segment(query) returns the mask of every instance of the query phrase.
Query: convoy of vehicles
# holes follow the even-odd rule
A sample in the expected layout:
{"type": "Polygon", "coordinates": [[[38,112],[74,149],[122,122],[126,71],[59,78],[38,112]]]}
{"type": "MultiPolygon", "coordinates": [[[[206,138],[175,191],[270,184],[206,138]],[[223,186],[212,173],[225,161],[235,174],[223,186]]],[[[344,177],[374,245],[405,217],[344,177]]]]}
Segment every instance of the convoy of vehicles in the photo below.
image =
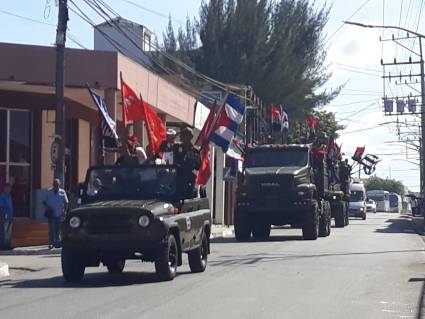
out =
{"type": "Polygon", "coordinates": [[[401,213],[402,211],[402,200],[401,196],[395,193],[390,193],[389,196],[390,208],[390,212],[393,213],[401,213]]]}
{"type": "Polygon", "coordinates": [[[375,201],[376,205],[376,211],[379,212],[390,212],[389,192],[388,191],[380,190],[371,190],[367,192],[367,198],[372,199],[375,201]]]}
{"type": "MultiPolygon", "coordinates": [[[[205,270],[210,249],[211,217],[208,200],[204,198],[187,198],[179,192],[178,167],[170,165],[144,165],[130,166],[117,165],[92,167],[87,172],[86,179],[79,191],[80,206],[72,210],[62,224],[62,269],[65,280],[73,282],[83,279],[85,267],[96,267],[103,263],[111,274],[123,272],[126,260],[131,259],[154,262],[157,275],[162,280],[171,280],[176,276],[177,267],[181,265],[183,252],[188,254],[189,265],[192,272],[201,272],[205,270]]],[[[272,225],[289,225],[302,229],[303,239],[310,240],[329,236],[331,231],[331,218],[335,218],[335,227],[348,226],[349,215],[366,218],[366,211],[389,210],[388,192],[380,191],[367,192],[370,201],[366,202],[366,192],[362,182],[350,183],[350,167],[339,158],[330,162],[326,156],[318,157],[313,145],[291,145],[261,145],[249,147],[246,151],[243,175],[237,190],[237,200],[235,208],[235,236],[238,241],[250,240],[251,234],[256,239],[265,239],[269,237],[272,225]]]]}
{"type": "Polygon", "coordinates": [[[364,185],[361,181],[354,181],[350,186],[349,210],[349,216],[363,218],[361,219],[366,220],[366,191],[364,185]]]}
{"type": "MultiPolygon", "coordinates": [[[[331,229],[331,217],[334,216],[337,227],[343,227],[348,224],[347,205],[347,197],[349,174],[346,179],[339,183],[332,179],[325,159],[317,160],[314,156],[311,145],[261,145],[251,147],[246,150],[243,179],[237,189],[237,201],[235,209],[235,236],[238,241],[245,241],[250,239],[252,235],[256,239],[266,239],[270,236],[271,225],[288,225],[301,228],[304,239],[312,240],[330,235],[331,229]]],[[[337,163],[333,174],[337,174],[337,163]]]]}
{"type": "Polygon", "coordinates": [[[138,166],[105,166],[93,167],[88,170],[85,183],[80,192],[82,205],[68,213],[62,227],[62,269],[65,280],[72,282],[81,280],[87,267],[105,265],[110,273],[122,273],[127,259],[135,259],[154,262],[156,271],[161,280],[171,280],[175,277],[178,266],[182,264],[182,253],[188,253],[189,266],[192,272],[201,272],[205,270],[210,249],[211,216],[207,198],[195,198],[187,199],[181,196],[176,186],[177,167],[165,165],[158,166],[142,165],[138,166]]]}

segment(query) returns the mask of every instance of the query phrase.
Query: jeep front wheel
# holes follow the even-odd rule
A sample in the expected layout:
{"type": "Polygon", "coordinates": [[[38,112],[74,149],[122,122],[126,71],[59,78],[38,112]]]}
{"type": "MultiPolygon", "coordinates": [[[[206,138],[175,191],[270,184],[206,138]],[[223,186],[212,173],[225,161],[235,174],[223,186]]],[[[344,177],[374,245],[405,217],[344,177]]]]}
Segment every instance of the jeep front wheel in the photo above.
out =
{"type": "Polygon", "coordinates": [[[116,259],[118,260],[113,260],[106,263],[106,266],[110,274],[120,274],[123,272],[125,265],[125,260],[123,259],[116,259]]]}
{"type": "Polygon", "coordinates": [[[197,273],[206,271],[205,270],[207,265],[208,251],[208,241],[207,237],[203,231],[202,238],[201,246],[193,250],[189,251],[188,256],[189,266],[192,273],[197,273]]]}
{"type": "Polygon", "coordinates": [[[158,255],[155,262],[155,266],[156,272],[161,281],[166,281],[173,280],[176,276],[178,260],[178,250],[177,243],[173,234],[169,234],[168,239],[166,245],[158,255]]]}
{"type": "Polygon", "coordinates": [[[271,229],[271,225],[267,223],[260,223],[258,224],[253,226],[252,232],[253,234],[254,239],[259,240],[265,240],[269,238],[270,236],[271,229]]]}
{"type": "Polygon", "coordinates": [[[76,282],[81,281],[84,275],[85,270],[85,266],[84,261],[82,257],[79,253],[66,248],[62,248],[61,257],[61,263],[63,276],[67,282],[76,282]]]}
{"type": "Polygon", "coordinates": [[[234,222],[235,237],[237,241],[246,241],[250,240],[251,234],[251,229],[248,217],[244,214],[236,210],[235,215],[235,224],[234,222]]]}
{"type": "Polygon", "coordinates": [[[319,217],[318,206],[317,202],[314,202],[310,210],[306,211],[304,217],[303,225],[302,228],[303,238],[306,240],[315,240],[318,238],[319,232],[319,217]]]}

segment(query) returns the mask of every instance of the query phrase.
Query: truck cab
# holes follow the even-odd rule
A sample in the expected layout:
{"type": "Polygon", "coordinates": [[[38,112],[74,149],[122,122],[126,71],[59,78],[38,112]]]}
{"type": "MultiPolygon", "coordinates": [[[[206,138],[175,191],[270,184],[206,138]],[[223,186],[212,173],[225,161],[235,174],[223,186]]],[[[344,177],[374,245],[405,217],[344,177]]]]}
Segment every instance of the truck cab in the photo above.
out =
{"type": "Polygon", "coordinates": [[[289,225],[302,228],[304,239],[314,239],[320,236],[326,236],[330,235],[331,210],[330,203],[325,198],[328,194],[328,183],[326,167],[315,166],[312,152],[311,145],[258,145],[250,148],[246,151],[243,178],[237,190],[237,201],[235,209],[235,234],[237,240],[249,240],[252,234],[255,239],[264,239],[269,237],[271,225],[289,225]]]}

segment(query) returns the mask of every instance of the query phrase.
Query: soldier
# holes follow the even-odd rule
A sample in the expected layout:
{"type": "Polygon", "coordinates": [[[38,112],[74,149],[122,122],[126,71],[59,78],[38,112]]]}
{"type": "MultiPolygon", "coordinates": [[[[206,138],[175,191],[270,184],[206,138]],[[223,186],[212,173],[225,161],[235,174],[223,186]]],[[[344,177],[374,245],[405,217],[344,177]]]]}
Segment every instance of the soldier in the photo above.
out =
{"type": "Polygon", "coordinates": [[[199,151],[194,147],[192,143],[193,133],[190,128],[186,127],[180,133],[180,143],[176,143],[172,146],[173,154],[173,158],[174,164],[178,166],[177,179],[177,188],[179,193],[186,198],[194,197],[193,196],[195,189],[195,180],[196,178],[195,171],[199,170],[201,164],[201,160],[199,151]]]}

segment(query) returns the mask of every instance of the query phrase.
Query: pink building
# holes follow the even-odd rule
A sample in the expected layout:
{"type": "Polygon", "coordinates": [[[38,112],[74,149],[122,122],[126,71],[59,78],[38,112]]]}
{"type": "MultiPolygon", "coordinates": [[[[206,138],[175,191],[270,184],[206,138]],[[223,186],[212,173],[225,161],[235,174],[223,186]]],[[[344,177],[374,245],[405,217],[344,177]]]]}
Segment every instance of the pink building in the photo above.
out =
{"type": "MultiPolygon", "coordinates": [[[[0,43],[0,192],[5,182],[11,182],[15,217],[37,220],[42,216],[36,199],[39,191],[50,186],[53,178],[53,172],[50,157],[50,147],[53,140],[55,121],[55,48],[38,46],[0,43]]],[[[117,120],[119,135],[123,136],[120,84],[120,71],[125,81],[148,101],[166,121],[181,123],[193,126],[195,115],[195,98],[161,77],[119,53],[115,52],[67,49],[65,66],[66,130],[66,169],[65,188],[71,191],[75,190],[75,186],[84,179],[86,170],[89,166],[97,163],[99,122],[98,112],[86,89],[86,83],[104,97],[110,113],[117,120]]],[[[143,135],[142,125],[136,125],[134,130],[137,135],[143,135]]],[[[109,161],[115,160],[110,156],[109,161]]]]}

